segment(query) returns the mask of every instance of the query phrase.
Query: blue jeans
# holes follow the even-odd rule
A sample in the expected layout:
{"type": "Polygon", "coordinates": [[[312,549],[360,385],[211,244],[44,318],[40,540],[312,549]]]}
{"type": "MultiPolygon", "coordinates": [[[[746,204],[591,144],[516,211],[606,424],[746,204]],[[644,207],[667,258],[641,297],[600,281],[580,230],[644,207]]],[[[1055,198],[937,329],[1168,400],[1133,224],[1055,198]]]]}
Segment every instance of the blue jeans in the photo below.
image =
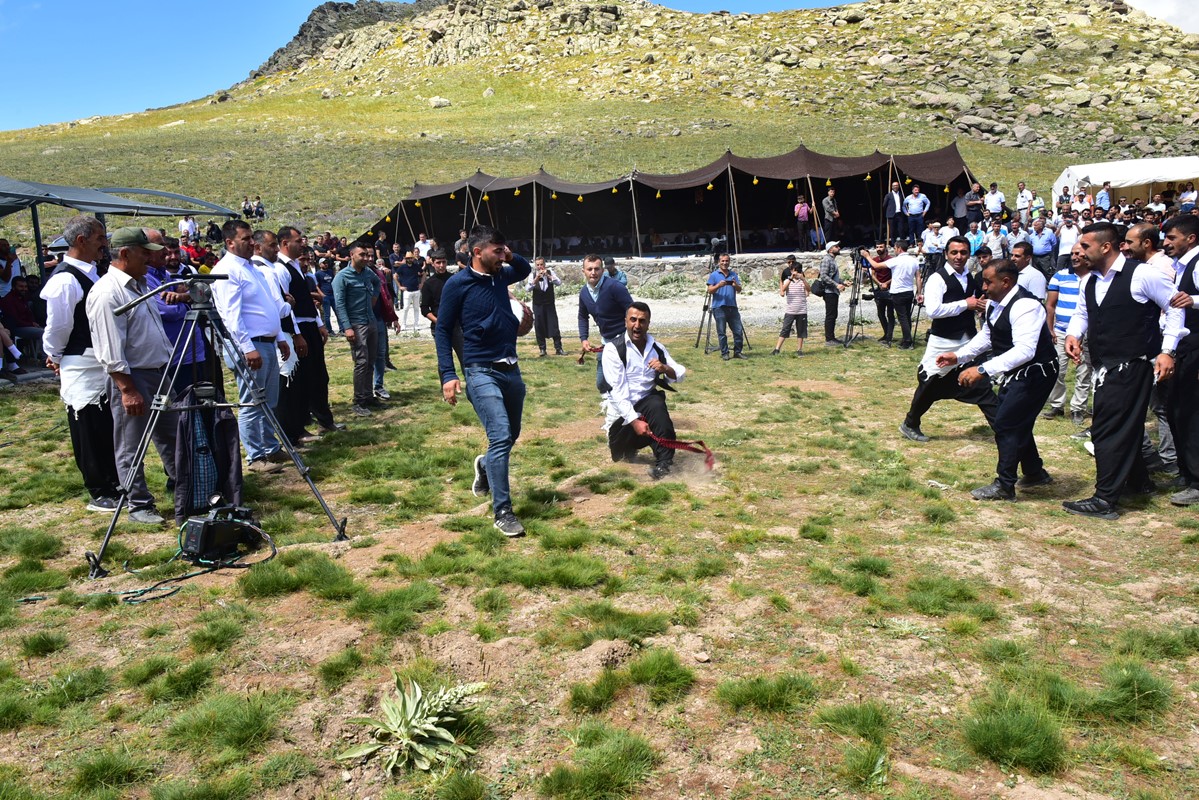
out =
{"type": "Polygon", "coordinates": [[[388,326],[384,320],[378,319],[374,322],[378,333],[378,341],[374,367],[374,387],[376,391],[384,389],[384,376],[389,355],[388,334],[388,326]]]}
{"type": "Polygon", "coordinates": [[[526,391],[519,368],[504,371],[485,366],[467,366],[465,370],[466,380],[466,394],[485,430],[488,440],[488,448],[483,462],[492,496],[493,508],[496,513],[512,505],[509,483],[509,462],[511,450],[520,433],[523,408],[526,391]]]}
{"type": "MultiPolygon", "coordinates": [[[[333,332],[332,322],[333,300],[332,296],[327,296],[322,300],[321,315],[324,327],[329,331],[333,332]]],[[[336,333],[343,334],[344,332],[341,327],[339,319],[336,333]]]]}
{"type": "MultiPolygon", "coordinates": [[[[238,416],[238,425],[242,444],[245,448],[248,461],[252,462],[263,459],[281,448],[263,406],[241,407],[238,416]]],[[[272,410],[277,406],[279,393],[279,367],[276,343],[253,342],[262,359],[262,366],[253,372],[253,384],[238,378],[239,403],[248,404],[256,401],[255,393],[261,393],[272,410]]],[[[227,361],[230,370],[235,367],[227,361]]]]}
{"type": "Polygon", "coordinates": [[[734,353],[741,354],[743,347],[743,327],[738,308],[734,306],[720,306],[711,308],[712,317],[717,329],[719,346],[722,356],[727,356],[729,352],[727,334],[727,327],[731,327],[734,339],[734,353]]]}

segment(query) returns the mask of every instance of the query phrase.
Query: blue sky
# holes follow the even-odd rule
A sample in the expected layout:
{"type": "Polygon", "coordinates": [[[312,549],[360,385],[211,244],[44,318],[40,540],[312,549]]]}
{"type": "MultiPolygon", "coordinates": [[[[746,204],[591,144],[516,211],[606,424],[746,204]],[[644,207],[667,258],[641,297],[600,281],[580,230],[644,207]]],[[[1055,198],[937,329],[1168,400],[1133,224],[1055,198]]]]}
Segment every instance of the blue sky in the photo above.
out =
{"type": "MultiPolygon", "coordinates": [[[[126,113],[193,100],[239,82],[290,39],[320,0],[207,0],[193,3],[169,0],[0,0],[0,37],[9,69],[0,88],[0,131],[102,115],[126,113]]],[[[723,10],[754,13],[831,4],[814,0],[668,0],[664,5],[681,10],[705,12],[723,10]]]]}

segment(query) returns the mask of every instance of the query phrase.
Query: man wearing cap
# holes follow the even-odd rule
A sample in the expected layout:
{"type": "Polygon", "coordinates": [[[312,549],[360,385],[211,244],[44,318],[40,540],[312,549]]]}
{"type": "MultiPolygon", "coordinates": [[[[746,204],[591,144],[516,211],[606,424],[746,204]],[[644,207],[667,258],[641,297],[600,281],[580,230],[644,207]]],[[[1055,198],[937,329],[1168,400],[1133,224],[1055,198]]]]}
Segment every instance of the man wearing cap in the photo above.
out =
{"type": "MultiPolygon", "coordinates": [[[[155,304],[145,301],[119,316],[114,313],[116,309],[137,299],[149,291],[145,281],[150,251],[161,251],[165,246],[150,241],[143,228],[125,227],[113,232],[110,243],[113,259],[106,274],[98,279],[86,298],[86,314],[92,334],[95,357],[108,376],[107,391],[113,419],[113,443],[118,474],[135,522],[158,525],[164,521],[155,506],[155,499],[147,487],[142,463],[135,465],[141,441],[146,432],[152,402],[157,394],[172,349],[155,304]]],[[[150,433],[168,478],[174,478],[176,423],[173,413],[167,412],[160,416],[150,433]]]]}
{"type": "Polygon", "coordinates": [[[835,330],[837,321],[839,298],[840,292],[845,288],[846,284],[836,263],[836,256],[841,252],[840,241],[831,241],[826,246],[826,251],[820,263],[818,279],[822,282],[824,289],[822,297],[825,305],[825,313],[824,328],[826,346],[833,346],[844,343],[836,335],[835,330]]]}
{"type": "Polygon", "coordinates": [[[238,418],[238,426],[251,471],[262,473],[278,472],[289,457],[282,451],[263,403],[272,408],[278,404],[279,380],[279,354],[289,358],[290,349],[280,321],[290,314],[290,307],[273,293],[266,277],[251,261],[255,247],[251,226],[242,220],[230,220],[223,225],[226,253],[212,269],[213,275],[227,275],[228,279],[214,282],[212,291],[215,306],[249,369],[248,376],[238,375],[240,412],[238,418]]]}
{"type": "Polygon", "coordinates": [[[930,204],[928,197],[922,194],[918,184],[913,184],[910,194],[904,200],[903,207],[908,226],[909,236],[913,241],[922,242],[925,229],[925,216],[929,210],[930,204]]]}
{"type": "Polygon", "coordinates": [[[734,339],[733,359],[746,359],[742,352],[744,341],[743,327],[737,304],[736,296],[743,288],[738,274],[731,269],[731,257],[726,253],[719,256],[717,269],[710,274],[707,281],[707,290],[711,298],[711,314],[717,330],[722,359],[727,361],[730,357],[728,343],[727,330],[731,326],[734,339]]]}
{"type": "Polygon", "coordinates": [[[109,512],[116,510],[120,484],[113,452],[113,417],[108,405],[107,375],[96,359],[86,312],[86,299],[98,278],[95,262],[103,255],[107,243],[104,224],[91,216],[79,215],[69,219],[62,235],[69,245],[60,265],[42,288],[41,297],[46,303],[47,319],[42,342],[48,365],[60,376],[60,396],[67,408],[68,428],[75,461],[90,497],[87,510],[109,512]]]}
{"type": "MultiPolygon", "coordinates": [[[[405,252],[402,261],[398,262],[394,268],[394,273],[402,293],[402,309],[399,316],[400,331],[407,330],[418,335],[420,296],[423,271],[417,259],[417,252],[409,250],[405,252]]],[[[380,341],[380,348],[386,343],[380,341]]]]}

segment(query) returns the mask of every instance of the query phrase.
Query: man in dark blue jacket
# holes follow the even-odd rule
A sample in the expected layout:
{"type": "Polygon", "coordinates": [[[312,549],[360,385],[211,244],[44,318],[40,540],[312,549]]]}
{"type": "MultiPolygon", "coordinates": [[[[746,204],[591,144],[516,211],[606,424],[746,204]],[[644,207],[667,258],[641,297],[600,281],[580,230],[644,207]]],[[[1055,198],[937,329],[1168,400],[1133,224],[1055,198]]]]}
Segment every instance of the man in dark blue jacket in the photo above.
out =
{"type": "Polygon", "coordinates": [[[439,371],[444,400],[454,406],[462,386],[454,367],[450,332],[460,325],[463,336],[463,361],[467,382],[466,393],[488,437],[488,452],[475,458],[473,492],[477,495],[491,492],[496,528],[509,538],[524,535],[524,527],[513,513],[509,482],[509,454],[520,432],[526,390],[517,362],[516,341],[519,322],[510,305],[508,287],[526,279],[532,270],[527,260],[509,250],[501,233],[485,225],[472,229],[468,243],[472,263],[446,280],[438,310],[435,337],[439,371]]]}
{"type": "MultiPolygon", "coordinates": [[[[584,285],[579,292],[578,326],[583,352],[601,352],[603,344],[623,339],[625,331],[625,315],[633,300],[624,285],[607,274],[602,259],[597,255],[586,255],[583,261],[584,285]],[[591,317],[595,319],[601,339],[601,346],[593,346],[589,340],[589,325],[591,317]]],[[[608,388],[603,376],[602,359],[597,357],[597,389],[603,394],[607,394],[608,388]]]]}

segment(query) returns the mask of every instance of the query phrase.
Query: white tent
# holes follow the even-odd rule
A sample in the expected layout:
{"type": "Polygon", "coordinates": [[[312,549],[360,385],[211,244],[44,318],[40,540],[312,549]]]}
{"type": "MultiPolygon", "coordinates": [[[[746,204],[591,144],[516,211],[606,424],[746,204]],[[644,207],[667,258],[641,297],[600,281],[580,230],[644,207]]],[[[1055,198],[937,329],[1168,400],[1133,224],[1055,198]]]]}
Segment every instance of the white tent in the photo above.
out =
{"type": "Polygon", "coordinates": [[[1153,193],[1162,191],[1168,187],[1181,188],[1188,181],[1199,182],[1199,155],[1176,157],[1136,159],[1068,166],[1051,187],[1054,196],[1066,185],[1075,193],[1081,188],[1093,187],[1092,195],[1106,181],[1110,181],[1113,189],[1130,200],[1139,197],[1146,201],[1150,200],[1153,193]]]}

